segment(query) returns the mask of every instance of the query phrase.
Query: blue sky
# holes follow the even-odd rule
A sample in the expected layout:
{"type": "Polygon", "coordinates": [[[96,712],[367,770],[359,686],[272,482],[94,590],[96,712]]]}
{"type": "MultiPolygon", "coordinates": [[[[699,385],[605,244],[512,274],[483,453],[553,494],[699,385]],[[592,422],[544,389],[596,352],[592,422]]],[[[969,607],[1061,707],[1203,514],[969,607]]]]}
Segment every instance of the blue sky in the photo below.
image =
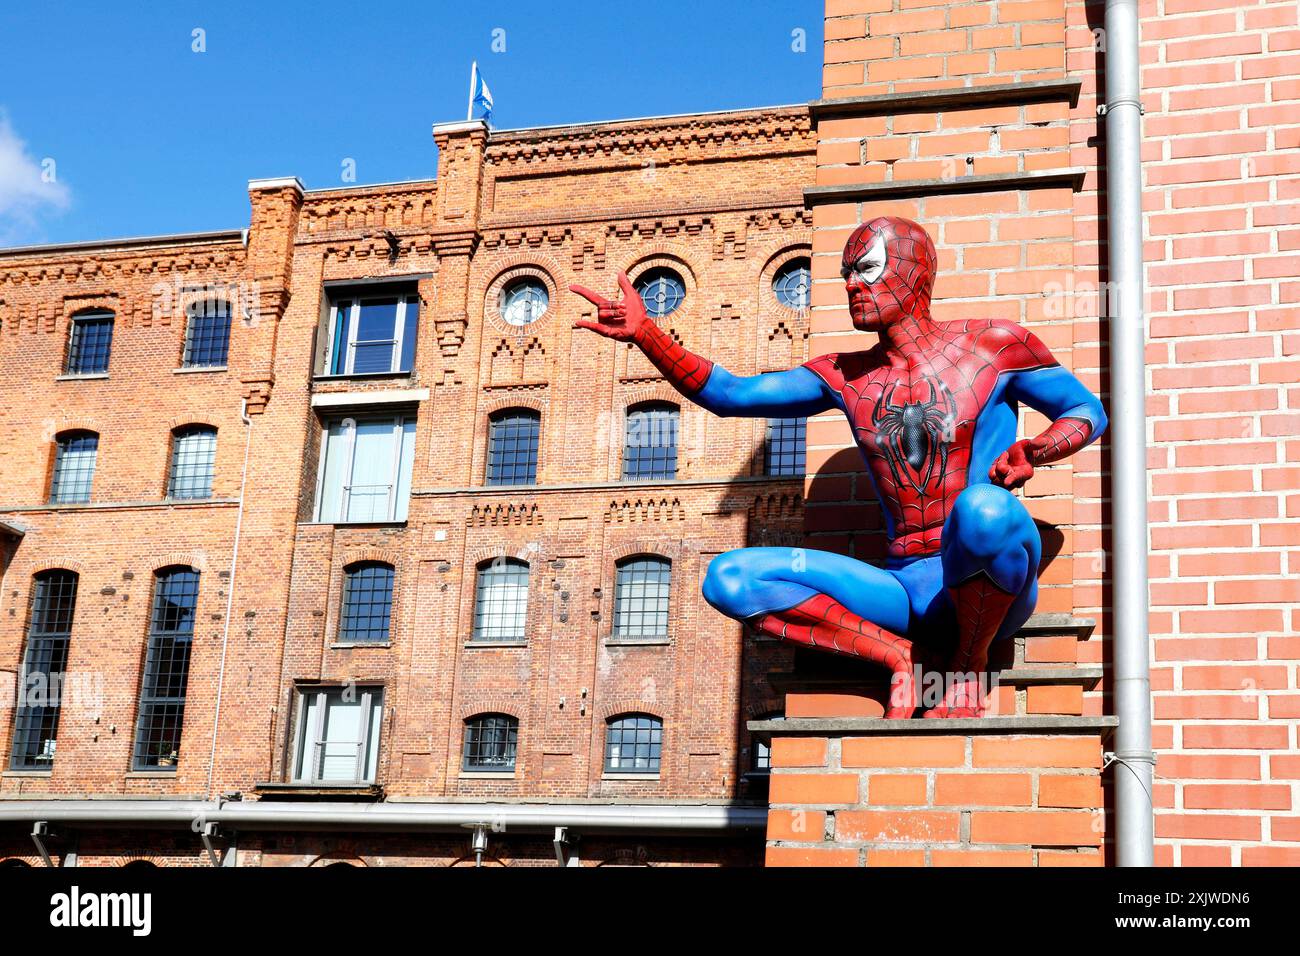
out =
{"type": "Polygon", "coordinates": [[[659,0],[652,2],[367,2],[336,0],[296,3],[197,0],[15,3],[0,6],[0,246],[244,227],[248,216],[246,182],[252,178],[297,174],[309,189],[341,185],[345,160],[354,160],[357,184],[431,177],[437,161],[429,127],[465,116],[471,60],[477,59],[495,98],[493,125],[501,128],[800,102],[820,95],[822,0],[659,0]],[[194,52],[195,30],[201,30],[205,52],[194,52]],[[796,30],[805,31],[803,52],[798,52],[796,30]]]}

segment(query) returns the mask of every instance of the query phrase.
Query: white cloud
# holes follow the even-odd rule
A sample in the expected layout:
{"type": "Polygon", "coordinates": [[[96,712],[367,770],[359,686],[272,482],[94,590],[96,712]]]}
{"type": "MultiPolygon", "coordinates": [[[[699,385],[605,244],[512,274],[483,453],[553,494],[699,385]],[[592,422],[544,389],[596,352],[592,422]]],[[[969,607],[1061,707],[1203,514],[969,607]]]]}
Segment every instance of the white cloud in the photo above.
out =
{"type": "Polygon", "coordinates": [[[40,241],[39,221],[43,214],[65,211],[71,203],[71,193],[67,186],[58,179],[57,166],[52,158],[38,159],[29,154],[26,143],[18,137],[5,114],[0,110],[0,244],[5,245],[40,241]]]}

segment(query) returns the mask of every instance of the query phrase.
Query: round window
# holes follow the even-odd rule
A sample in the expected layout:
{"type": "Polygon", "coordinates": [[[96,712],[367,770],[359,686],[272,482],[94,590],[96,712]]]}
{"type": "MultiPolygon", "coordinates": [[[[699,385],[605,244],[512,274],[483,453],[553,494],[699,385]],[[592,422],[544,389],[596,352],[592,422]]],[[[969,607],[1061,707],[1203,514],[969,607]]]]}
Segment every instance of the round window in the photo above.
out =
{"type": "Polygon", "coordinates": [[[512,326],[526,326],[541,317],[547,310],[549,303],[549,297],[546,286],[537,278],[529,277],[514,282],[507,286],[501,297],[500,310],[502,318],[512,326]]]}
{"type": "Polygon", "coordinates": [[[810,301],[811,275],[809,261],[805,259],[795,259],[782,266],[773,278],[773,290],[778,302],[791,309],[807,309],[810,301]]]}
{"type": "Polygon", "coordinates": [[[652,317],[662,317],[674,312],[683,302],[685,295],[685,286],[680,276],[675,272],[666,268],[656,268],[648,271],[638,278],[635,286],[645,305],[647,313],[652,317]]]}

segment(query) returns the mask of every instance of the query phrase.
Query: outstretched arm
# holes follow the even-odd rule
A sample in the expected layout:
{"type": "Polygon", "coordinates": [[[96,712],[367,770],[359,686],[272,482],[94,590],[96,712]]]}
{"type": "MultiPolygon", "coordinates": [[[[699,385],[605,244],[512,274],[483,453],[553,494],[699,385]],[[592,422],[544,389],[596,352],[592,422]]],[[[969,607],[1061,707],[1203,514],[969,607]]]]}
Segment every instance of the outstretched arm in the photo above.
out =
{"type": "Polygon", "coordinates": [[[1016,442],[996,460],[989,472],[990,480],[1009,489],[1020,487],[1032,476],[1034,467],[1063,459],[1089,444],[1103,433],[1107,425],[1107,418],[1099,399],[1085,388],[1072,373],[1057,364],[1049,367],[1015,373],[1008,387],[1009,398],[1022,402],[1052,419],[1052,424],[1038,436],[1016,442]]]}
{"type": "Polygon", "coordinates": [[[816,414],[834,407],[834,398],[825,384],[818,376],[804,368],[744,377],[736,376],[707,359],[690,352],[648,318],[641,299],[624,272],[617,277],[624,297],[615,302],[577,284],[569,288],[598,307],[597,321],[578,320],[574,327],[589,329],[610,338],[635,343],[655,366],[679,392],[700,406],[720,416],[799,417],[816,414]]]}

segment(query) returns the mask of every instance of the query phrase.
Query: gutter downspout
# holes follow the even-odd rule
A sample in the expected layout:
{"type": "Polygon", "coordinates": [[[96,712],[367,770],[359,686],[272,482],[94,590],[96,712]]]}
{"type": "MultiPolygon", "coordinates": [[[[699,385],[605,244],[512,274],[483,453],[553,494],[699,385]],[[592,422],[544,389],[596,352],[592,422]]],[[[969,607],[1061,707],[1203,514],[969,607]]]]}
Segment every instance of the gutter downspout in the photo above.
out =
{"type": "Polygon", "coordinates": [[[227,658],[228,642],[233,604],[237,565],[243,518],[249,455],[251,444],[251,419],[247,413],[248,399],[244,398],[241,405],[240,417],[246,428],[246,442],[229,576],[227,583],[227,599],[217,688],[209,765],[205,792],[210,799],[214,798],[213,789],[215,765],[219,734],[219,725],[227,658]]]}
{"type": "Polygon", "coordinates": [[[1153,863],[1152,749],[1148,619],[1148,548],[1146,454],[1146,395],[1141,130],[1138,0],[1106,0],[1104,16],[1106,102],[1099,110],[1105,118],[1109,282],[1109,314],[1112,549],[1114,700],[1118,720],[1113,754],[1107,754],[1107,765],[1115,764],[1116,863],[1123,867],[1151,867],[1153,863]]]}

